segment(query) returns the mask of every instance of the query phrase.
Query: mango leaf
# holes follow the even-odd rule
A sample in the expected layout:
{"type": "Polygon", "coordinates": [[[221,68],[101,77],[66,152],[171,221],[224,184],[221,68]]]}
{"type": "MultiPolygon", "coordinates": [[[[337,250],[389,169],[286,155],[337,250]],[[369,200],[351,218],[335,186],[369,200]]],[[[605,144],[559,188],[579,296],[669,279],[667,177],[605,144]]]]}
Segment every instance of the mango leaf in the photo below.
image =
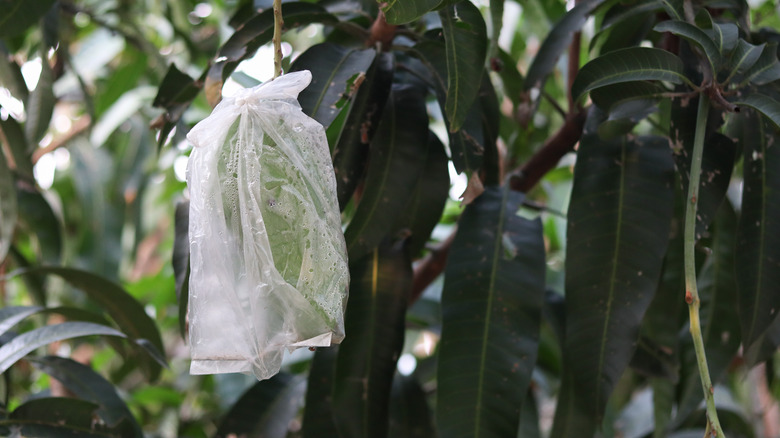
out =
{"type": "Polygon", "coordinates": [[[1,336],[14,326],[26,318],[36,313],[40,312],[43,308],[39,306],[12,306],[0,309],[0,336],[1,336]]]}
{"type": "Polygon", "coordinates": [[[517,215],[525,195],[508,189],[491,186],[464,211],[447,263],[442,301],[442,331],[438,356],[436,417],[439,434],[448,437],[513,436],[517,433],[521,406],[536,360],[545,276],[545,256],[541,219],[528,220],[517,215]]]}
{"type": "Polygon", "coordinates": [[[375,57],[376,53],[375,49],[360,49],[348,48],[332,43],[326,42],[311,47],[299,56],[291,66],[290,71],[310,70],[313,78],[311,84],[300,93],[298,100],[305,113],[327,128],[337,115],[340,109],[338,105],[353,94],[355,90],[351,90],[348,81],[352,78],[360,76],[364,77],[375,57]]]}
{"type": "Polygon", "coordinates": [[[314,355],[309,373],[302,424],[302,433],[304,438],[338,438],[339,434],[336,428],[333,415],[332,397],[335,365],[339,347],[335,345],[329,348],[318,348],[314,355]]]}
{"type": "Polygon", "coordinates": [[[710,65],[712,73],[715,74],[721,62],[721,53],[719,48],[711,38],[703,30],[696,26],[687,22],[680,20],[668,20],[655,25],[654,30],[658,32],[668,32],[684,38],[702,49],[710,65]]]}
{"type": "Polygon", "coordinates": [[[116,435],[104,427],[94,422],[94,415],[99,406],[87,401],[62,397],[45,397],[30,400],[16,408],[8,417],[0,421],[0,426],[5,426],[12,430],[11,436],[52,438],[64,436],[78,438],[105,437],[112,437],[116,435]]]}
{"type": "Polygon", "coordinates": [[[340,344],[333,385],[333,411],[341,438],[386,437],[388,432],[388,417],[391,388],[397,360],[403,347],[405,313],[412,280],[411,262],[401,241],[392,248],[385,243],[360,259],[351,258],[350,275],[351,279],[350,296],[345,318],[345,331],[350,335],[340,344]]]}
{"type": "MultiPolygon", "coordinates": [[[[776,293],[780,280],[780,271],[776,269],[776,261],[780,259],[780,195],[780,175],[774,171],[780,164],[780,151],[775,147],[769,147],[780,139],[775,129],[760,117],[758,121],[752,114],[752,128],[745,132],[752,132],[752,136],[744,139],[742,211],[738,227],[736,253],[740,255],[736,260],[737,282],[739,286],[739,312],[742,331],[742,338],[747,357],[759,360],[751,350],[759,346],[761,339],[780,309],[780,294],[776,293]]],[[[756,100],[764,96],[755,95],[756,100]]]]}
{"type": "Polygon", "coordinates": [[[43,52],[41,65],[42,69],[36,87],[29,95],[25,105],[27,120],[25,124],[25,137],[27,141],[28,153],[36,146],[48,129],[53,112],[54,105],[56,101],[53,91],[53,73],[45,52],[43,52]]]}
{"type": "Polygon", "coordinates": [[[613,107],[634,100],[654,100],[660,98],[663,93],[667,91],[662,85],[652,82],[639,81],[635,82],[626,82],[609,85],[591,90],[590,94],[593,102],[603,110],[611,112],[613,107]]]}
{"type": "Polygon", "coordinates": [[[411,85],[394,85],[379,127],[370,147],[370,162],[366,177],[365,190],[355,213],[345,233],[345,238],[350,258],[358,259],[372,250],[387,236],[397,232],[391,228],[398,220],[409,200],[425,163],[421,158],[425,152],[428,142],[428,117],[424,103],[425,94],[420,87],[411,85]]]}
{"type": "Polygon", "coordinates": [[[0,3],[0,9],[3,10],[3,14],[0,18],[0,38],[5,38],[17,36],[34,24],[45,15],[48,10],[55,2],[54,0],[43,0],[35,2],[30,2],[26,0],[2,0],[0,3]]]}
{"type": "Polygon", "coordinates": [[[746,106],[755,109],[774,123],[775,126],[780,127],[780,103],[767,95],[757,93],[739,97],[734,103],[738,105],[746,106]]]}
{"type": "Polygon", "coordinates": [[[20,67],[12,57],[4,43],[0,40],[0,82],[11,94],[15,98],[23,102],[26,101],[29,93],[20,67]]]}
{"type": "Polygon", "coordinates": [[[162,116],[162,124],[158,142],[158,148],[163,145],[172,129],[181,118],[184,112],[199,93],[203,85],[200,80],[197,82],[188,75],[178,69],[173,62],[169,68],[164,77],[152,104],[154,107],[163,108],[167,111],[162,116]]]}
{"type": "Polygon", "coordinates": [[[96,404],[100,408],[95,412],[109,428],[115,428],[126,422],[124,429],[129,436],[142,437],[143,433],[132,413],[117,392],[114,386],[90,367],[67,358],[51,356],[33,357],[26,359],[40,370],[56,379],[80,399],[96,404]]]}
{"type": "Polygon", "coordinates": [[[0,149],[0,264],[4,261],[13,242],[17,219],[17,198],[14,183],[14,179],[5,157],[5,155],[0,149]]]}
{"type": "Polygon", "coordinates": [[[394,55],[389,52],[382,52],[377,54],[372,65],[369,69],[363,82],[358,88],[348,111],[344,125],[333,147],[333,158],[334,170],[336,174],[337,194],[341,211],[345,208],[355,189],[363,176],[370,143],[374,136],[382,116],[391,89],[394,69],[394,55]]]}
{"type": "Polygon", "coordinates": [[[189,222],[189,200],[177,203],[175,211],[175,223],[174,244],[172,258],[172,264],[174,272],[175,286],[179,308],[179,327],[182,338],[186,338],[186,321],[189,293],[190,255],[190,246],[188,234],[189,222]]]}
{"type": "Polygon", "coordinates": [[[673,163],[666,139],[658,137],[622,138],[603,142],[595,132],[604,115],[596,108],[592,108],[579,149],[568,216],[566,267],[566,306],[567,310],[563,390],[568,409],[556,414],[553,437],[569,436],[565,428],[576,427],[580,436],[589,436],[600,424],[608,399],[634,352],[640,323],[655,293],[668,241],[658,236],[668,236],[673,212],[673,163]],[[566,421],[566,414],[585,420],[582,424],[566,421]],[[645,209],[645,205],[654,205],[652,210],[645,209]]]}
{"type": "Polygon", "coordinates": [[[246,391],[230,409],[221,421],[216,434],[219,437],[239,436],[256,437],[277,437],[282,438],[286,436],[290,423],[302,405],[305,388],[305,380],[299,376],[295,376],[285,373],[280,373],[267,380],[259,381],[246,391]]]}
{"type": "Polygon", "coordinates": [[[579,31],[585,23],[587,17],[595,7],[599,5],[604,0],[588,0],[579,2],[558,21],[549,33],[540,47],[529,68],[525,79],[524,86],[526,90],[534,87],[542,88],[547,77],[553,70],[560,57],[570,45],[574,33],[579,31]]]}
{"type": "Polygon", "coordinates": [[[19,222],[24,224],[29,229],[34,230],[40,252],[40,261],[47,264],[59,264],[62,251],[62,242],[60,221],[49,203],[35,186],[19,179],[16,184],[18,216],[19,222]]]}
{"type": "Polygon", "coordinates": [[[708,21],[707,26],[711,24],[711,28],[705,28],[704,32],[709,35],[716,45],[718,51],[722,54],[729,52],[736,47],[739,37],[739,30],[735,23],[718,23],[714,22],[709,14],[706,10],[703,10],[707,17],[704,21],[708,21]]]}
{"type": "Polygon", "coordinates": [[[690,81],[683,75],[683,64],[677,56],[661,49],[637,47],[613,51],[601,56],[584,65],[577,76],[572,86],[572,95],[576,101],[589,91],[603,86],[627,82],[647,80],[655,80],[666,81],[677,84],[684,82],[691,85],[690,81]]]}
{"type": "Polygon", "coordinates": [[[0,373],[3,373],[21,358],[38,348],[53,342],[84,336],[97,335],[113,336],[125,338],[125,334],[113,328],[97,324],[85,322],[66,322],[58,324],[41,327],[19,335],[0,347],[0,373]]]}
{"type": "Polygon", "coordinates": [[[23,178],[27,181],[34,181],[33,167],[31,159],[32,154],[29,150],[22,126],[12,117],[8,117],[5,121],[0,117],[0,127],[7,140],[10,150],[10,157],[6,157],[7,159],[12,157],[16,167],[15,170],[17,175],[23,178]]]}
{"type": "Polygon", "coordinates": [[[757,62],[764,50],[765,44],[758,45],[753,45],[741,39],[740,39],[736,48],[732,54],[729,63],[730,72],[728,77],[729,79],[734,75],[751,69],[757,62]]]}
{"type": "MultiPolygon", "coordinates": [[[[737,292],[738,288],[734,268],[736,260],[734,249],[736,242],[737,215],[729,202],[723,202],[714,225],[714,233],[711,246],[711,252],[698,276],[699,293],[701,300],[700,316],[702,335],[710,374],[714,385],[722,381],[740,345],[740,328],[739,319],[733,316],[737,307],[737,292]]],[[[681,351],[683,370],[687,372],[682,381],[675,424],[679,425],[698,407],[703,399],[702,388],[693,345],[689,332],[685,331],[682,335],[685,339],[681,351]]]]}
{"type": "Polygon", "coordinates": [[[518,429],[517,438],[540,438],[542,437],[539,423],[540,417],[533,389],[529,387],[521,407],[520,423],[518,429]]]}
{"type": "Polygon", "coordinates": [[[390,419],[389,438],[431,438],[436,436],[430,407],[427,401],[427,396],[422,386],[415,376],[403,376],[397,373],[393,381],[390,404],[390,419]]]}
{"type": "Polygon", "coordinates": [[[405,24],[418,19],[428,12],[436,8],[444,0],[392,0],[379,5],[385,15],[387,22],[391,24],[405,24]]]}
{"type": "Polygon", "coordinates": [[[91,299],[99,304],[128,336],[137,341],[143,339],[148,340],[158,353],[156,358],[138,354],[137,358],[149,374],[151,380],[156,380],[160,372],[160,365],[157,361],[161,352],[165,351],[156,323],[145,311],[143,306],[124,290],[121,286],[95,274],[71,268],[59,267],[40,267],[16,271],[16,275],[57,275],[74,287],[82,291],[91,299]]]}
{"type": "Polygon", "coordinates": [[[757,85],[762,85],[780,79],[780,61],[778,61],[777,46],[777,42],[771,42],[764,45],[763,51],[753,66],[745,73],[743,83],[751,83],[757,85]]]}
{"type": "Polygon", "coordinates": [[[445,109],[446,116],[449,122],[449,131],[454,132],[459,131],[465,120],[468,112],[477,97],[478,89],[474,84],[480,83],[483,74],[487,48],[487,36],[486,25],[478,8],[469,1],[463,1],[452,6],[446,7],[440,11],[445,45],[448,84],[447,89],[445,109]]]}

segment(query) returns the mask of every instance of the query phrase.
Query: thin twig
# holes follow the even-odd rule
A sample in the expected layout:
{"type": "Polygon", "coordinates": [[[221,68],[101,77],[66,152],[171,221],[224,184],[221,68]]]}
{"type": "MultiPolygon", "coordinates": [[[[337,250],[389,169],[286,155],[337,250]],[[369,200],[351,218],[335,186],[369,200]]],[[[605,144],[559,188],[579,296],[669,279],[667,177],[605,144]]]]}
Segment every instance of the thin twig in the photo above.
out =
{"type": "Polygon", "coordinates": [[[32,157],[32,162],[34,166],[39,161],[42,156],[55,150],[65,145],[75,137],[82,133],[89,128],[91,121],[90,117],[85,115],[75,121],[70,130],[59,138],[53,140],[50,144],[43,148],[39,148],[34,151],[32,157]]]}
{"type": "Polygon", "coordinates": [[[283,24],[282,7],[281,0],[273,0],[274,24],[273,42],[274,52],[274,79],[282,74],[282,60],[281,37],[283,24]]]}

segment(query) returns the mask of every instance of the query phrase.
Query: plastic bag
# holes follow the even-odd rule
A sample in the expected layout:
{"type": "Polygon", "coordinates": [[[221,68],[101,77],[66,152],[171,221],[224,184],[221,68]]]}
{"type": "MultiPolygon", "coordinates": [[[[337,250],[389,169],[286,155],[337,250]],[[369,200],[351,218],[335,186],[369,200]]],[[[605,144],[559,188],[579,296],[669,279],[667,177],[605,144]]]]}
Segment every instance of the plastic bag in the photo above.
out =
{"type": "Polygon", "coordinates": [[[344,337],[343,317],[349,280],[346,250],[337,202],[335,177],[323,126],[303,113],[297,101],[298,93],[311,82],[311,72],[301,71],[282,76],[223,100],[208,117],[196,125],[186,137],[195,146],[188,162],[187,178],[190,194],[189,234],[191,255],[191,270],[189,286],[189,328],[192,360],[190,374],[205,374],[235,372],[252,373],[259,379],[268,379],[279,371],[284,351],[304,347],[321,347],[341,342],[344,337]]]}

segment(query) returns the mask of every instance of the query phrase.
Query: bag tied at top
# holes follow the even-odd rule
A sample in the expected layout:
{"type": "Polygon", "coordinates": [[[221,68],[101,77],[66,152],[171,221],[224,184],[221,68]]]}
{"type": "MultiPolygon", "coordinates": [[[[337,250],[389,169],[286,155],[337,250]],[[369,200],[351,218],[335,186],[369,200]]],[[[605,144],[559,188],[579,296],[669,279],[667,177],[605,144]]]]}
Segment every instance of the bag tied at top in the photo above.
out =
{"type": "Polygon", "coordinates": [[[192,361],[190,374],[203,374],[237,372],[252,373],[260,380],[270,378],[279,371],[284,350],[302,347],[321,347],[341,342],[344,337],[343,319],[349,280],[346,248],[341,226],[334,172],[323,126],[302,112],[296,96],[312,81],[309,70],[287,74],[223,100],[208,117],[196,125],[186,137],[194,146],[188,164],[187,179],[190,195],[189,237],[190,241],[189,326],[192,361]]]}

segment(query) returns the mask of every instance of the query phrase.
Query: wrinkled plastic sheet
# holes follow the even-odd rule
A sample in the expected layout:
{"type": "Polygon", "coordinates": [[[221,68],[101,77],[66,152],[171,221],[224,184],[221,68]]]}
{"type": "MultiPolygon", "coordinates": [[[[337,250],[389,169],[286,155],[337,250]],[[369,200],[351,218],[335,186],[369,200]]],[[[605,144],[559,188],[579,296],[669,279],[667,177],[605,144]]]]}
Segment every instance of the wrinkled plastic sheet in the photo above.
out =
{"type": "Polygon", "coordinates": [[[254,374],[258,379],[268,379],[279,371],[284,351],[304,347],[326,347],[345,338],[343,320],[349,280],[346,251],[337,200],[335,177],[323,126],[303,113],[297,101],[298,93],[310,83],[311,75],[307,70],[288,74],[223,100],[208,117],[196,125],[187,136],[194,147],[188,163],[187,179],[190,196],[189,234],[191,255],[191,272],[189,286],[189,325],[192,375],[237,372],[254,374]]]}

